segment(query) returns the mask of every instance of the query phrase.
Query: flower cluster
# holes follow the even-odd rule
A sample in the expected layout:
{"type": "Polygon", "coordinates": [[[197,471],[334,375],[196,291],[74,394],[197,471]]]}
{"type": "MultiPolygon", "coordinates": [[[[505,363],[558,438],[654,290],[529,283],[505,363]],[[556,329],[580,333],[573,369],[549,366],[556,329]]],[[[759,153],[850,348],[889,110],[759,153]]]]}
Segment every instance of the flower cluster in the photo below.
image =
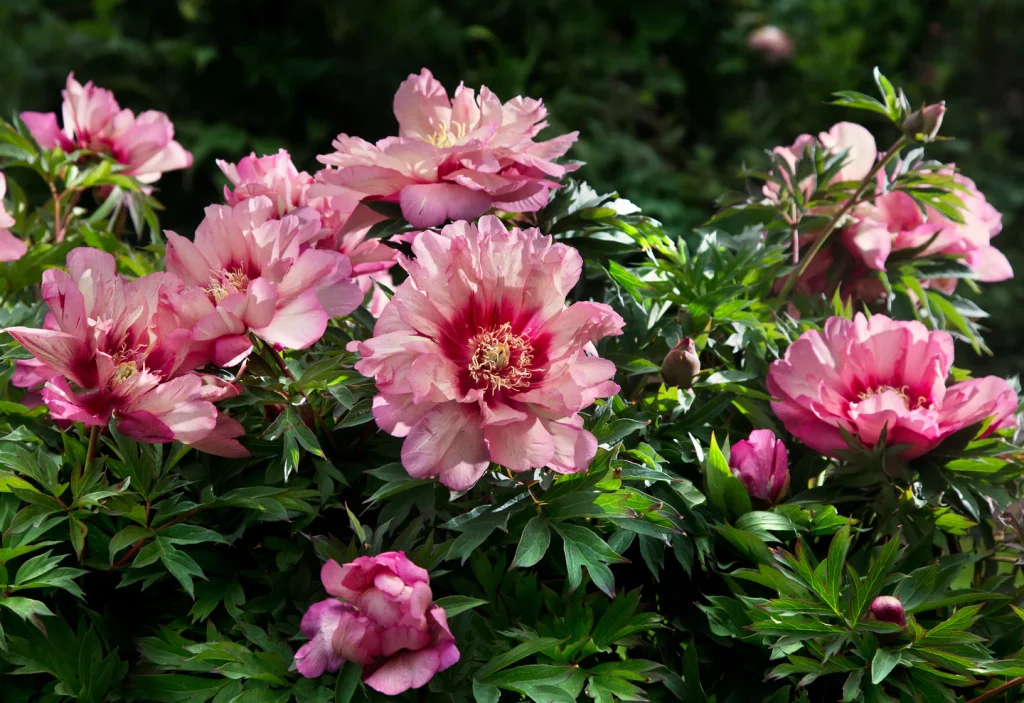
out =
{"type": "Polygon", "coordinates": [[[616,394],[613,362],[596,357],[593,342],[622,332],[623,319],[605,304],[582,302],[566,307],[564,300],[579,278],[583,263],[579,253],[534,230],[507,230],[499,219],[486,216],[478,225],[462,222],[418,235],[412,247],[416,259],[399,261],[409,276],[380,316],[371,339],[352,343],[349,349],[360,352],[359,372],[374,377],[379,392],[372,405],[377,425],[394,436],[405,437],[401,461],[412,477],[435,477],[454,490],[468,490],[494,461],[516,472],[547,466],[559,472],[584,471],[596,453],[597,441],[584,427],[579,412],[598,399],[616,394]]]}
{"type": "Polygon", "coordinates": [[[403,552],[388,552],[373,556],[364,556],[342,566],[331,559],[321,569],[321,580],[327,592],[336,597],[313,604],[303,617],[300,630],[309,640],[295,655],[297,669],[304,676],[311,678],[336,671],[347,661],[362,665],[365,684],[386,695],[397,695],[407,690],[420,688],[435,675],[458,662],[460,655],[448,626],[444,609],[434,603],[427,571],[411,562],[403,552]]]}
{"type": "Polygon", "coordinates": [[[546,125],[547,112],[542,101],[518,97],[504,104],[484,86],[477,97],[473,90],[460,85],[452,99],[427,68],[418,75],[410,75],[394,96],[394,111],[399,123],[399,135],[373,143],[341,133],[333,144],[336,152],[318,157],[327,167],[316,174],[316,180],[324,185],[316,192],[331,194],[355,191],[365,198],[400,203],[403,217],[415,227],[435,227],[448,220],[474,220],[492,207],[511,212],[533,212],[546,205],[550,189],[559,187],[558,180],[577,166],[556,164],[554,160],[564,155],[577,138],[576,131],[540,143],[533,140],[546,125]]]}
{"type": "Polygon", "coordinates": [[[147,184],[157,181],[164,172],[187,168],[192,165],[192,155],[174,140],[174,128],[167,115],[157,111],[145,111],[136,116],[131,110],[121,108],[111,91],[94,86],[91,81],[83,85],[76,81],[73,73],[68,76],[63,96],[63,129],[59,127],[56,113],[22,112],[20,117],[41,147],[49,149],[57,147],[68,153],[81,150],[110,155],[125,167],[123,173],[147,184]]]}

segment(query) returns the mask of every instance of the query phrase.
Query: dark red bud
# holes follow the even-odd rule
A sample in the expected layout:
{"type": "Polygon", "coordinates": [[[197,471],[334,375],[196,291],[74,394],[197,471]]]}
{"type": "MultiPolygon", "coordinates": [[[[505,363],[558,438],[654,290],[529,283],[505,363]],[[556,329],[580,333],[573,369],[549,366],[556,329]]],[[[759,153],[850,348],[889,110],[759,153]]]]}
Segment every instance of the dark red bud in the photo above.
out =
{"type": "Polygon", "coordinates": [[[699,373],[701,368],[699,358],[693,340],[689,338],[684,338],[666,355],[661,368],[662,376],[666,386],[677,386],[682,389],[689,389],[699,373]]]}
{"type": "Polygon", "coordinates": [[[906,622],[904,609],[900,600],[892,596],[879,596],[873,600],[870,606],[870,611],[874,618],[881,622],[885,622],[897,625],[901,627],[906,627],[906,622]]]}

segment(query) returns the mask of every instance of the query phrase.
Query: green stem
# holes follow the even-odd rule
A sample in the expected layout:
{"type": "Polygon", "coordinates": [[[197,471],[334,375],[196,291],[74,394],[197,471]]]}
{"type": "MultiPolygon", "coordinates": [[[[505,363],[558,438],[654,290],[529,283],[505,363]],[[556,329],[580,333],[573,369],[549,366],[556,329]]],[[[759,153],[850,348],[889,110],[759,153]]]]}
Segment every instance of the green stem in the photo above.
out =
{"type": "Polygon", "coordinates": [[[901,136],[882,156],[863,179],[853,194],[839,210],[832,217],[806,257],[804,257],[796,271],[790,274],[780,294],[781,301],[787,300],[796,284],[806,271],[814,258],[823,247],[830,236],[844,216],[856,205],[860,203],[863,195],[874,182],[877,175],[898,153],[907,142],[907,136],[901,136]]]}
{"type": "Polygon", "coordinates": [[[85,464],[85,473],[87,473],[95,458],[101,426],[97,425],[91,428],[90,433],[86,459],[85,464]]]}

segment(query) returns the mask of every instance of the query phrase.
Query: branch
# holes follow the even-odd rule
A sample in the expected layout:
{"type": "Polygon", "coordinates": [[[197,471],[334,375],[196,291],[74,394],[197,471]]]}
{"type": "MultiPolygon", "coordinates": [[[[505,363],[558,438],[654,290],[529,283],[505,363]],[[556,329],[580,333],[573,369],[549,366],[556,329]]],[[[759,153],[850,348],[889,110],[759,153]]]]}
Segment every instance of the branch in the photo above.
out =
{"type": "Polygon", "coordinates": [[[1008,682],[982,694],[982,695],[968,701],[965,703],[981,703],[990,699],[1013,688],[1020,686],[1024,683],[1024,677],[1019,677],[1008,681],[1008,682]]]}

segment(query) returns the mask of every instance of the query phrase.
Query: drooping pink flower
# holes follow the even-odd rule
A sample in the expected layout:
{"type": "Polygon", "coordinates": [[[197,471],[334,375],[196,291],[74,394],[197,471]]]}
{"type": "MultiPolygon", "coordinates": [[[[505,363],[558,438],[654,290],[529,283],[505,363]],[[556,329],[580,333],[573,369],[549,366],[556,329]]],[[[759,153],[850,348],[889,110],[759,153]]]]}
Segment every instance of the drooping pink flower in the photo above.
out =
{"type": "Polygon", "coordinates": [[[16,224],[15,219],[6,211],[3,201],[7,186],[4,174],[0,171],[0,262],[6,262],[18,260],[27,252],[27,244],[7,230],[16,224]]]}
{"type": "Polygon", "coordinates": [[[747,440],[738,441],[732,446],[729,463],[734,475],[743,482],[752,498],[768,505],[774,505],[788,490],[790,479],[787,450],[783,442],[769,430],[753,430],[747,440]]]}
{"type": "MultiPolygon", "coordinates": [[[[884,271],[889,257],[901,251],[916,249],[916,258],[945,254],[961,256],[964,264],[973,269],[979,281],[994,282],[1013,278],[1012,269],[1006,257],[989,242],[1001,229],[1001,215],[985,198],[971,179],[955,173],[956,180],[967,190],[958,194],[965,206],[962,212],[964,223],[956,223],[929,206],[925,215],[909,195],[901,191],[892,191],[878,197],[873,202],[861,204],[852,212],[857,221],[843,232],[843,242],[849,252],[870,269],[884,271]]],[[[952,290],[947,281],[944,289],[952,290]]],[[[950,279],[954,288],[957,281],[950,279]]]]}
{"type": "MultiPolygon", "coordinates": [[[[833,152],[847,151],[844,165],[832,179],[832,183],[848,181],[861,181],[870,171],[877,160],[877,148],[873,137],[869,131],[858,124],[847,122],[841,122],[834,125],[829,131],[820,133],[817,138],[807,134],[800,135],[790,147],[775,147],[772,151],[782,157],[792,170],[796,172],[798,164],[804,157],[808,146],[815,143],[833,152]]],[[[774,202],[778,202],[780,198],[780,187],[778,183],[770,181],[763,186],[763,195],[774,202]]],[[[806,197],[810,196],[814,183],[813,177],[807,177],[798,185],[806,197]]],[[[788,181],[788,174],[780,173],[775,176],[788,181]]]]}
{"type": "Polygon", "coordinates": [[[415,227],[434,227],[450,221],[475,219],[492,207],[512,212],[531,212],[541,209],[547,202],[550,189],[559,187],[558,181],[577,166],[556,164],[554,160],[564,155],[577,137],[576,131],[540,143],[533,139],[545,126],[546,109],[542,101],[518,97],[504,104],[488,89],[482,86],[478,97],[461,83],[452,100],[427,68],[411,76],[399,87],[394,100],[394,111],[400,126],[398,137],[389,137],[374,144],[342,133],[333,144],[336,152],[318,157],[328,168],[320,171],[315,178],[324,185],[318,192],[331,193],[335,187],[355,191],[364,197],[400,203],[404,218],[415,227]]]}
{"type": "Polygon", "coordinates": [[[455,664],[461,657],[448,627],[444,610],[433,604],[428,572],[410,561],[403,552],[389,552],[374,556],[361,557],[343,566],[331,559],[322,567],[321,580],[329,594],[344,599],[345,603],[330,599],[312,605],[302,620],[301,632],[310,639],[295,655],[298,672],[309,678],[337,670],[348,660],[362,665],[365,684],[386,695],[397,695],[407,690],[422,687],[437,673],[455,664]]]}
{"type": "Polygon", "coordinates": [[[596,453],[597,439],[584,429],[580,411],[598,399],[616,394],[613,362],[596,357],[593,343],[607,336],[620,334],[624,321],[607,305],[582,301],[566,308],[565,298],[580,276],[583,262],[577,251],[533,230],[509,230],[495,217],[484,217],[478,225],[462,222],[419,234],[412,245],[416,260],[399,260],[409,274],[379,318],[372,339],[350,343],[349,349],[361,353],[356,368],[364,375],[374,377],[379,392],[372,407],[379,428],[403,438],[402,463],[411,476],[422,478],[438,476],[443,484],[458,491],[471,487],[494,461],[518,472],[546,466],[560,472],[584,471],[596,453]]]}
{"type": "Polygon", "coordinates": [[[274,220],[276,209],[269,197],[260,195],[231,206],[210,205],[193,241],[169,231],[166,260],[168,272],[174,273],[202,295],[194,295],[190,301],[190,314],[197,320],[192,340],[212,344],[212,360],[223,367],[236,364],[251,352],[250,332],[278,348],[303,349],[321,339],[330,318],[348,314],[362,302],[363,294],[350,279],[351,267],[348,257],[334,252],[302,247],[319,233],[322,221],[314,210],[306,207],[274,220]]]}
{"type": "Polygon", "coordinates": [[[944,331],[929,331],[921,322],[901,322],[878,314],[869,319],[858,313],[853,321],[835,317],[827,319],[823,333],[813,329],[801,335],[786,351],[785,358],[771,364],[766,385],[775,399],[771,407],[790,432],[812,448],[831,456],[848,449],[840,428],[858,439],[869,450],[878,444],[884,427],[887,446],[906,445],[897,455],[908,461],[926,454],[954,432],[992,418],[988,433],[1012,425],[1018,402],[1016,394],[1005,380],[992,376],[945,386],[954,355],[952,335],[944,331]]]}
{"type": "Polygon", "coordinates": [[[229,205],[235,205],[247,199],[263,196],[276,203],[276,220],[300,208],[312,208],[320,215],[321,231],[302,246],[335,251],[349,257],[352,269],[351,275],[364,294],[373,289],[374,294],[370,307],[371,314],[378,315],[387,299],[373,284],[374,279],[390,286],[387,270],[396,263],[397,251],[377,239],[366,239],[371,226],[385,218],[367,207],[359,205],[360,195],[338,187],[332,195],[311,197],[310,189],[315,180],[308,173],[297,171],[287,151],[281,149],[277,154],[257,157],[254,153],[233,164],[220,160],[216,162],[235,188],[224,187],[224,196],[229,205]]]}
{"type": "Polygon", "coordinates": [[[165,172],[189,167],[192,163],[192,154],[175,141],[173,124],[165,113],[154,111],[145,111],[136,116],[131,110],[121,109],[112,92],[95,86],[92,82],[82,85],[76,81],[73,73],[68,76],[63,96],[63,130],[59,128],[56,113],[22,112],[20,117],[41,147],[49,149],[59,146],[66,152],[82,149],[109,155],[128,168],[122,172],[144,183],[154,183],[165,172]]]}
{"type": "Polygon", "coordinates": [[[113,256],[95,249],[77,248],[68,255],[68,272],[52,269],[44,272],[41,293],[50,309],[44,329],[14,327],[5,329],[36,358],[35,368],[23,367],[20,381],[28,383],[30,370],[39,378],[49,375],[41,395],[54,419],[83,423],[87,426],[104,426],[113,416],[120,432],[142,442],[158,443],[178,441],[221,456],[245,456],[249,454],[234,438],[244,433],[240,424],[219,413],[213,403],[238,392],[231,386],[213,377],[191,373],[185,362],[189,354],[189,329],[182,329],[173,302],[185,284],[171,274],[157,273],[127,282],[116,273],[113,256]]]}

